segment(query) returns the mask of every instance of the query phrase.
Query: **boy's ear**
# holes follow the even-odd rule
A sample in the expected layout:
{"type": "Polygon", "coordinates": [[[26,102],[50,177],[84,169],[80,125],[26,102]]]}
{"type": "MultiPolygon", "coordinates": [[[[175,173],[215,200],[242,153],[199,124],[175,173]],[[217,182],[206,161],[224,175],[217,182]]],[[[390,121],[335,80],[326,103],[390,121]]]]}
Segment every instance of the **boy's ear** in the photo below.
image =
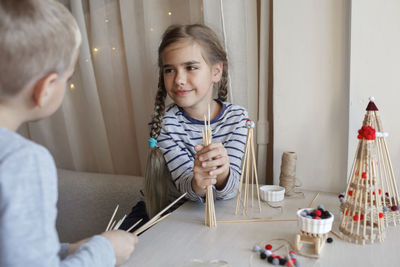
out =
{"type": "Polygon", "coordinates": [[[43,107],[46,104],[52,93],[52,90],[51,90],[58,78],[58,74],[56,73],[49,73],[36,82],[33,89],[33,98],[35,105],[39,107],[43,107]]]}
{"type": "Polygon", "coordinates": [[[216,83],[219,82],[222,76],[223,70],[223,63],[221,62],[217,62],[219,63],[214,64],[212,70],[212,81],[216,83]]]}

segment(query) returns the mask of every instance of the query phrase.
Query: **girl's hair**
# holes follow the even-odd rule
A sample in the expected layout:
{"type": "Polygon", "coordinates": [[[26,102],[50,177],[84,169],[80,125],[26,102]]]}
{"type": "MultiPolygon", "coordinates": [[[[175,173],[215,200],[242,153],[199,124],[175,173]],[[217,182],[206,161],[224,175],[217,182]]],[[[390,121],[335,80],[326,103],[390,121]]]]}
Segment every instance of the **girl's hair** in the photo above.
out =
{"type": "MultiPolygon", "coordinates": [[[[197,42],[202,48],[204,52],[204,56],[206,63],[210,66],[220,62],[223,64],[223,70],[221,80],[213,86],[217,88],[218,99],[222,101],[226,101],[228,89],[228,66],[227,55],[216,34],[209,27],[199,24],[192,24],[190,25],[173,25],[167,28],[163,35],[158,51],[159,79],[154,111],[152,117],[150,135],[151,138],[157,139],[161,130],[163,117],[165,113],[165,101],[167,94],[164,84],[162,54],[165,48],[169,45],[176,42],[186,40],[197,42]]],[[[174,186],[162,152],[156,147],[151,149],[147,162],[145,177],[145,198],[147,210],[150,218],[154,216],[159,211],[168,204],[168,191],[174,186]]]]}

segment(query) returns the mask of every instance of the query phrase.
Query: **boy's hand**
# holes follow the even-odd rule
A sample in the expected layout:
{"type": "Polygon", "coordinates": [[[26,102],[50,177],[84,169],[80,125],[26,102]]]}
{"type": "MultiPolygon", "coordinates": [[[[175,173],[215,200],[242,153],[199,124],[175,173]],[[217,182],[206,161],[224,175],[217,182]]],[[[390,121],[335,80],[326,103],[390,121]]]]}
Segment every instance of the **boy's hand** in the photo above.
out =
{"type": "Polygon", "coordinates": [[[108,231],[101,234],[103,236],[109,240],[112,245],[113,246],[116,258],[116,264],[117,266],[122,264],[126,262],[127,261],[134,250],[135,246],[138,241],[138,240],[137,236],[131,233],[120,230],[111,230],[113,231],[108,231]]]}
{"type": "Polygon", "coordinates": [[[212,143],[208,146],[204,147],[200,145],[195,146],[195,151],[198,153],[195,155],[194,168],[194,178],[192,182],[192,186],[195,192],[201,196],[205,195],[206,190],[205,190],[208,185],[214,185],[215,183],[217,189],[222,189],[226,185],[227,179],[229,175],[229,168],[230,164],[226,149],[221,143],[212,143]]]}

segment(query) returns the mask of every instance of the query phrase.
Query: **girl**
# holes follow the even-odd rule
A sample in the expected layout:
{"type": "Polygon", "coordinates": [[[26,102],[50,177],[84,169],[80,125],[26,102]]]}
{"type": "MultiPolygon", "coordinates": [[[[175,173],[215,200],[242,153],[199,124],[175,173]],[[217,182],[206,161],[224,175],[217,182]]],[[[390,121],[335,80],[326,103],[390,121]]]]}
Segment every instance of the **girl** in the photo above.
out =
{"type": "Polygon", "coordinates": [[[193,201],[202,200],[205,195],[207,186],[212,184],[215,188],[214,195],[219,199],[230,199],[236,195],[241,172],[241,161],[244,151],[247,130],[245,125],[248,115],[244,108],[225,102],[227,95],[227,88],[228,67],[227,56],[216,35],[211,29],[203,25],[196,24],[192,25],[174,25],[169,27],[164,34],[158,51],[159,55],[159,80],[154,111],[152,117],[149,143],[151,150],[147,163],[145,178],[145,198],[148,215],[151,217],[169,203],[168,193],[179,195],[187,191],[187,198],[193,201]],[[204,115],[207,111],[209,105],[211,112],[212,144],[206,147],[202,146],[202,130],[204,126],[204,115]],[[165,108],[165,101],[167,93],[174,103],[165,108]],[[213,90],[217,91],[218,98],[213,100],[213,90]]]}

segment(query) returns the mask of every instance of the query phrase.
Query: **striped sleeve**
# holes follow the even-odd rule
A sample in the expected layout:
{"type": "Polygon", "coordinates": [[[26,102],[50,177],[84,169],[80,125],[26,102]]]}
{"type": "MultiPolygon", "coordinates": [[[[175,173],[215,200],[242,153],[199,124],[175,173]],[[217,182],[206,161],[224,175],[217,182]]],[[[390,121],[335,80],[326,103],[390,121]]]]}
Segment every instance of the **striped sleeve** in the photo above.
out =
{"type": "Polygon", "coordinates": [[[190,151],[186,148],[184,140],[183,140],[178,137],[181,135],[168,132],[163,128],[158,139],[158,145],[163,154],[172,178],[175,185],[178,190],[181,194],[187,192],[187,198],[193,201],[201,200],[201,197],[194,192],[192,188],[193,170],[194,159],[190,151]]]}

